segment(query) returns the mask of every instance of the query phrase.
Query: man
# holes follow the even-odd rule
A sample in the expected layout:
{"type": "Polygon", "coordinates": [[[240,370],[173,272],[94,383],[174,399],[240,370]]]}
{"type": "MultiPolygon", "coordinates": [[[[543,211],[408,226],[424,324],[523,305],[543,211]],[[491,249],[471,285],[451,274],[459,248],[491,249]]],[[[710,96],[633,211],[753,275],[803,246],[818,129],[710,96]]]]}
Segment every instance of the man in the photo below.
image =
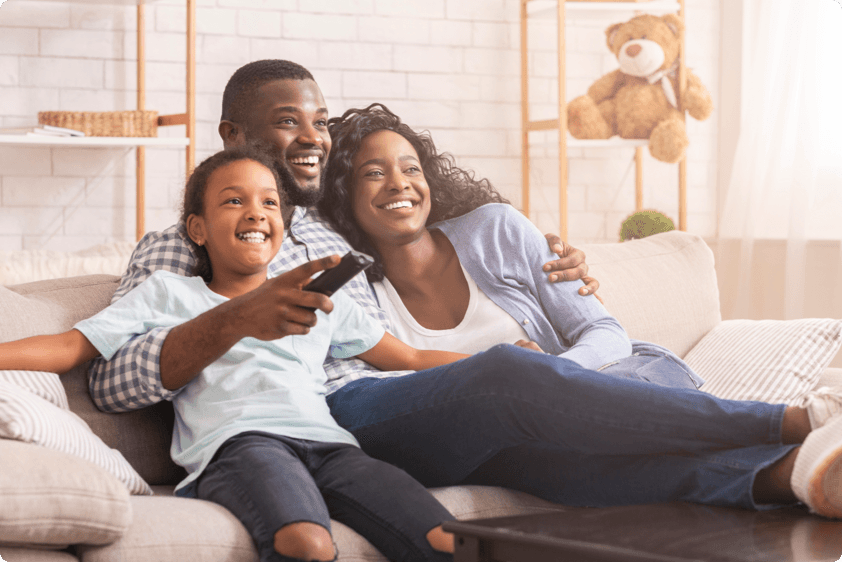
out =
{"type": "MultiPolygon", "coordinates": [[[[800,444],[812,428],[806,410],[772,405],[722,404],[695,389],[675,388],[673,396],[654,383],[647,385],[586,370],[567,360],[563,369],[541,354],[507,345],[442,368],[410,373],[381,373],[356,360],[326,362],[328,402],[336,421],[353,433],[369,455],[397,464],[428,487],[467,483],[498,485],[527,491],[550,500],[592,505],[682,500],[757,508],[759,504],[796,502],[789,479],[800,444]],[[354,381],[375,381],[360,391],[354,381]]],[[[288,233],[269,273],[276,276],[252,292],[229,301],[187,323],[138,336],[108,362],[97,360],[90,371],[91,396],[106,411],[126,411],[170,398],[180,389],[161,385],[161,372],[170,380],[186,380],[218,358],[244,336],[268,340],[306,331],[316,317],[297,305],[301,286],[292,286],[280,272],[327,255],[345,253],[350,247],[309,207],[318,201],[323,170],[331,145],[323,96],[309,72],[292,62],[271,60],[249,63],[234,73],[225,90],[219,131],[226,148],[252,142],[269,143],[291,207],[284,218],[288,233]]],[[[149,233],[138,245],[114,298],[119,298],[158,268],[189,275],[195,261],[180,224],[159,233],[149,233]]],[[[342,289],[388,327],[363,276],[358,276],[342,289]]],[[[551,264],[550,269],[579,264],[567,278],[579,278],[586,272],[581,252],[573,252],[572,258],[551,264]]],[[[828,471],[810,470],[804,481],[821,486],[828,471]]],[[[835,487],[838,504],[823,514],[842,516],[842,487],[835,487]]],[[[824,411],[822,424],[839,413],[839,407],[819,402],[824,411]]]]}
{"type": "MultiPolygon", "coordinates": [[[[281,250],[270,268],[271,277],[307,261],[333,254],[344,255],[351,247],[310,208],[319,200],[323,171],[332,144],[327,129],[328,112],[318,85],[306,69],[290,61],[266,60],[247,64],[235,72],[225,89],[219,133],[226,148],[256,141],[271,146],[289,205],[284,217],[287,233],[281,250]]],[[[267,289],[236,299],[177,330],[174,338],[167,338],[171,330],[154,330],[129,344],[109,362],[95,360],[90,371],[90,389],[94,402],[104,411],[121,412],[147,406],[171,397],[172,393],[161,385],[159,367],[194,372],[221,356],[228,349],[218,334],[247,318],[251,324],[245,331],[264,325],[280,332],[296,317],[295,307],[286,302],[287,296],[267,289]],[[269,306],[270,301],[277,304],[278,310],[269,306]]],[[[164,231],[149,233],[139,242],[112,302],[117,300],[159,268],[188,275],[195,261],[181,226],[175,225],[164,231]]],[[[324,366],[330,380],[327,392],[361,376],[386,376],[358,359],[338,360],[329,359],[324,366]]],[[[559,281],[583,278],[587,271],[582,252],[565,245],[558,253],[564,258],[544,266],[559,281]]],[[[376,305],[372,291],[362,274],[342,288],[388,328],[388,321],[376,305]]],[[[579,291],[583,294],[595,291],[599,283],[587,277],[588,285],[579,291]]],[[[549,237],[551,246],[561,245],[556,237],[549,237]]]]}

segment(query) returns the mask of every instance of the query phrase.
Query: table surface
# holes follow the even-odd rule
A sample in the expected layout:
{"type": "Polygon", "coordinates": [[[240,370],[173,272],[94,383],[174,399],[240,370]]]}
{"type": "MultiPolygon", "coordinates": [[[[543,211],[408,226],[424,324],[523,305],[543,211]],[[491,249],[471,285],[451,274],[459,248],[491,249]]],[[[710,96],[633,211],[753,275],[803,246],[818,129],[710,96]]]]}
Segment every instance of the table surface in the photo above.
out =
{"type": "Polygon", "coordinates": [[[579,562],[588,560],[685,562],[690,561],[719,562],[836,562],[842,559],[842,521],[832,521],[809,514],[806,509],[798,507],[761,511],[714,507],[685,503],[670,503],[594,509],[588,508],[565,508],[561,511],[531,515],[445,523],[444,529],[457,535],[457,560],[568,560],[579,562]],[[460,554],[460,549],[485,552],[484,556],[460,554]]]}

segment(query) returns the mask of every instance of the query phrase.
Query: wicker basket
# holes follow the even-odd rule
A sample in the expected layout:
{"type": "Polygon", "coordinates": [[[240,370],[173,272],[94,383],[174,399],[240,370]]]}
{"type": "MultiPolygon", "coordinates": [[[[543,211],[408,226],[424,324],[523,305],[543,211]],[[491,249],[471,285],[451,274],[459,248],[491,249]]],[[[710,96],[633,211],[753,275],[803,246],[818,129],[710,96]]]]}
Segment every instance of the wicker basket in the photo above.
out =
{"type": "Polygon", "coordinates": [[[109,137],[156,137],[158,112],[152,111],[82,112],[62,111],[38,112],[39,124],[50,125],[72,129],[84,132],[86,136],[109,137]]]}

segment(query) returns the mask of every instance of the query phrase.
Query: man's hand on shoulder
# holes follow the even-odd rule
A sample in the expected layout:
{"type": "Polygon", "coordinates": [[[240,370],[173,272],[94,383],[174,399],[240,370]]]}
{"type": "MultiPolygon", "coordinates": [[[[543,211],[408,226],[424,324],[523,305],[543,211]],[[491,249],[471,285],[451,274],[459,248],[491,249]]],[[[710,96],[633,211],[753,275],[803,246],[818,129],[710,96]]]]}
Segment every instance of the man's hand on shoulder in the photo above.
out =
{"type": "Polygon", "coordinates": [[[584,296],[592,294],[602,303],[604,303],[600,296],[595,294],[599,287],[599,283],[595,278],[587,276],[589,268],[585,262],[585,253],[564,242],[555,234],[549,233],[544,235],[551,250],[558,255],[559,259],[548,262],[542,266],[543,271],[548,273],[548,280],[554,283],[581,279],[585,285],[578,290],[579,294],[584,296]]]}

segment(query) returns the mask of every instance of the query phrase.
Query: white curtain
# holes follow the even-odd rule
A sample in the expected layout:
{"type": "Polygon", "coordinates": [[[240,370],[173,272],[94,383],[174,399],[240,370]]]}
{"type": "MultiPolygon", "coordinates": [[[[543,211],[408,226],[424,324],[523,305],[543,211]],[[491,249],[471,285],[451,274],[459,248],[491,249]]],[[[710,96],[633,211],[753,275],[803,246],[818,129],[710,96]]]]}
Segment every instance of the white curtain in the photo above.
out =
{"type": "Polygon", "coordinates": [[[842,3],[838,0],[745,0],[742,116],[732,175],[726,191],[718,228],[718,262],[731,264],[735,269],[723,289],[731,298],[722,300],[730,303],[723,312],[726,318],[750,318],[753,301],[764,283],[781,283],[769,275],[783,277],[782,315],[785,319],[806,317],[805,299],[811,289],[811,275],[807,262],[807,246],[814,240],[842,240],[842,3]],[[777,246],[784,255],[784,266],[765,271],[757,266],[761,244],[768,244],[777,240],[777,246]]]}

